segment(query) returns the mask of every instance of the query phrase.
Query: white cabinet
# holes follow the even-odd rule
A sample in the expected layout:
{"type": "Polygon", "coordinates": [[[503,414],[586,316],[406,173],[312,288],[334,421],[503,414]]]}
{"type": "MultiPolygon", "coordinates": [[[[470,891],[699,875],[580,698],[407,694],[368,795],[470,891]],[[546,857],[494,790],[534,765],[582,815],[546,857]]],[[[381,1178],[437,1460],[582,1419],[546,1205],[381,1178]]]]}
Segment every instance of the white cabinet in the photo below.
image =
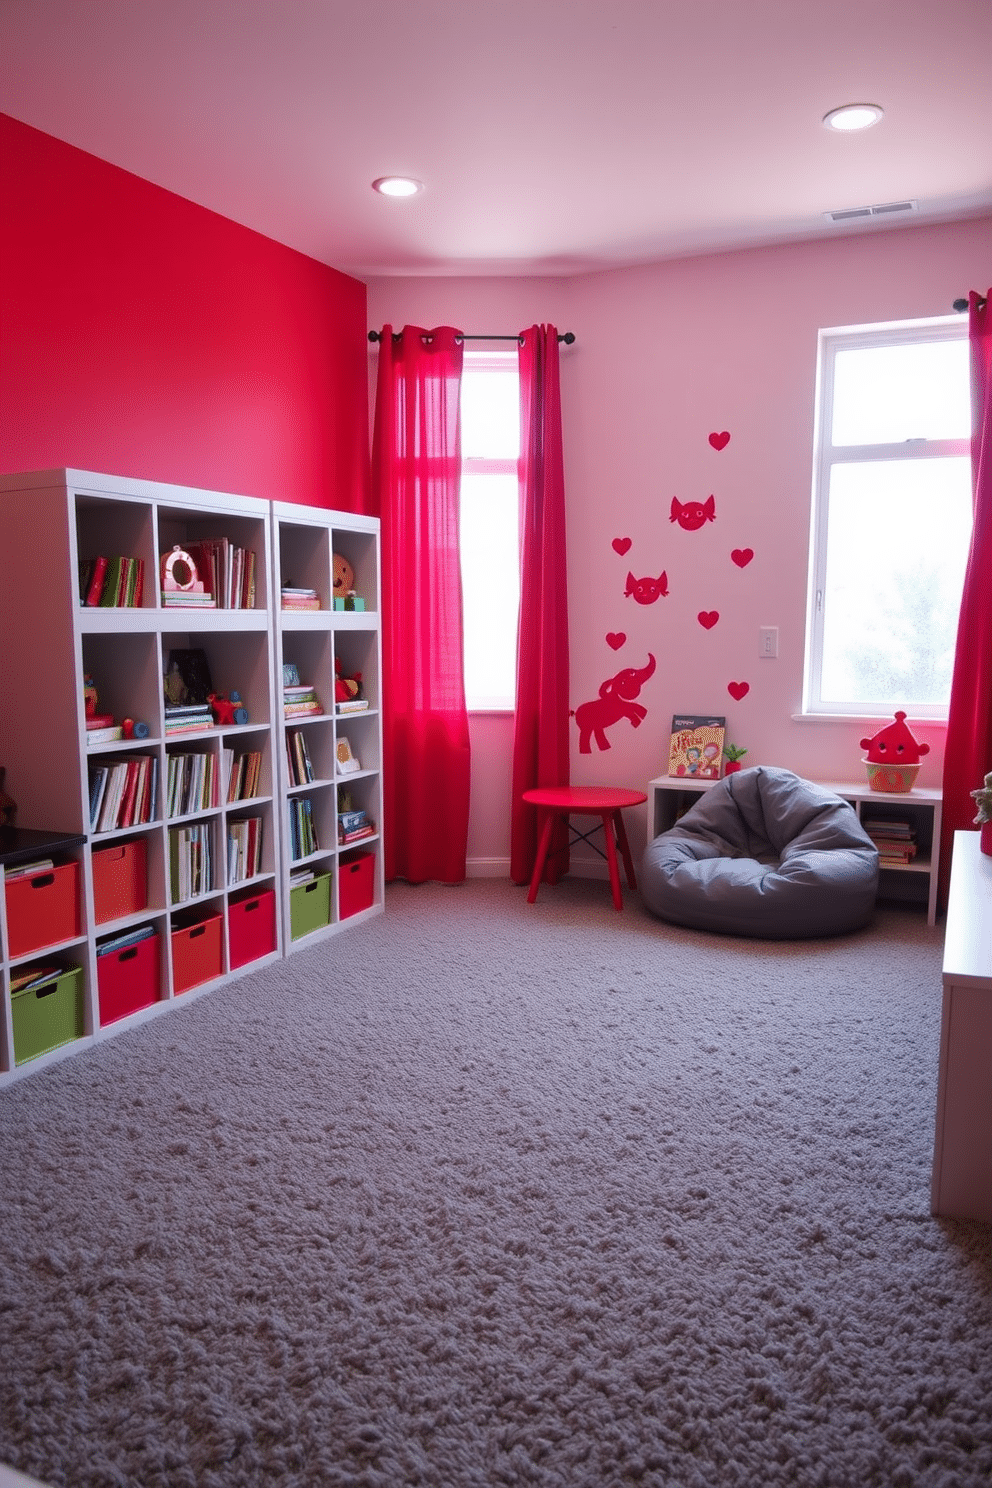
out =
{"type": "MultiPolygon", "coordinates": [[[[852,805],[861,821],[886,818],[908,820],[915,835],[917,854],[910,863],[881,867],[879,897],[926,906],[928,923],[936,922],[942,805],[942,792],[934,789],[916,788],[907,793],[887,793],[872,791],[868,785],[833,780],[814,782],[842,797],[852,805]]],[[[717,783],[662,776],[649,782],[649,825],[651,838],[667,831],[698,797],[717,783]]]]}
{"type": "Polygon", "coordinates": [[[992,1222],[992,857],[980,852],[978,831],[956,831],[954,837],[943,963],[943,995],[931,1207],[933,1214],[992,1222]]]}
{"type": "MultiPolygon", "coordinates": [[[[292,942],[287,803],[300,793],[287,779],[281,667],[285,652],[324,691],[332,708],[334,655],[349,673],[361,670],[372,705],[361,719],[344,724],[333,715],[306,725],[319,778],[312,792],[322,850],[311,861],[334,869],[326,933],[345,924],[338,881],[352,860],[337,845],[335,748],[346,732],[362,765],[351,789],[380,829],[378,523],[368,519],[147,481],[58,470],[0,477],[3,542],[0,546],[0,694],[4,701],[0,754],[19,827],[83,837],[82,844],[53,854],[53,883],[38,874],[35,897],[8,885],[0,918],[0,1084],[278,957],[292,942]],[[99,556],[141,564],[144,585],[128,604],[84,605],[80,565],[99,556]],[[177,676],[205,666],[215,695],[240,694],[237,711],[204,727],[166,707],[177,676]],[[186,590],[167,603],[160,586],[162,563],[176,549],[193,553],[214,605],[186,590]],[[330,557],[338,540],[371,602],[365,612],[333,612],[330,557]],[[276,576],[287,562],[296,581],[320,589],[321,611],[282,613],[276,576]],[[125,804],[111,819],[91,819],[91,791],[101,770],[122,783],[125,804]],[[239,597],[208,579],[203,544],[225,542],[229,571],[244,578],[239,597]],[[132,737],[104,739],[87,725],[85,678],[96,688],[96,713],[135,724],[132,737]],[[74,1032],[46,1046],[46,1019],[58,1000],[69,1001],[69,985],[79,1004],[74,1032]],[[38,968],[61,976],[57,999],[43,987],[30,1007],[17,984],[38,968]],[[70,902],[72,880],[76,918],[68,928],[60,919],[70,902]],[[45,939],[51,900],[59,933],[45,939]],[[26,903],[32,928],[27,949],[22,942],[26,903]]],[[[372,906],[383,908],[381,853],[375,852],[372,906]]]]}
{"type": "Polygon", "coordinates": [[[279,800],[287,857],[280,904],[286,953],[383,910],[384,884],[382,857],[380,579],[378,519],[273,502],[273,582],[277,677],[279,684],[279,800]],[[334,555],[346,560],[353,574],[354,599],[338,596],[340,602],[360,608],[334,609],[334,555]],[[339,705],[335,698],[337,676],[358,685],[358,698],[339,705]],[[312,689],[320,711],[293,713],[294,699],[308,696],[291,688],[312,689]],[[346,805],[357,824],[352,842],[339,841],[339,820],[346,805]],[[307,599],[283,600],[283,591],[313,591],[320,608],[299,608],[307,599]]]}

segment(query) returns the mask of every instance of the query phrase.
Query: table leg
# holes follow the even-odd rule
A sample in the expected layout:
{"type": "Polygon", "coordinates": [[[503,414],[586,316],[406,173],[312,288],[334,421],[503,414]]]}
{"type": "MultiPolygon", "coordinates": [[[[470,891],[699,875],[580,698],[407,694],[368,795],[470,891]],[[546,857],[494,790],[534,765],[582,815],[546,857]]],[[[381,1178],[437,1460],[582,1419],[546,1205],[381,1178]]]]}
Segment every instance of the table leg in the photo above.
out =
{"type": "Polygon", "coordinates": [[[536,899],[547,856],[556,815],[554,809],[547,809],[544,814],[532,878],[527,898],[528,903],[533,904],[536,899]]]}
{"type": "Polygon", "coordinates": [[[619,812],[603,812],[603,824],[610,880],[614,905],[619,912],[623,910],[623,901],[612,821],[615,817],[619,818],[619,812]]]}
{"type": "Polygon", "coordinates": [[[625,868],[628,886],[632,889],[637,889],[636,880],[628,841],[622,817],[622,811],[618,809],[615,814],[617,841],[619,845],[625,868]]]}

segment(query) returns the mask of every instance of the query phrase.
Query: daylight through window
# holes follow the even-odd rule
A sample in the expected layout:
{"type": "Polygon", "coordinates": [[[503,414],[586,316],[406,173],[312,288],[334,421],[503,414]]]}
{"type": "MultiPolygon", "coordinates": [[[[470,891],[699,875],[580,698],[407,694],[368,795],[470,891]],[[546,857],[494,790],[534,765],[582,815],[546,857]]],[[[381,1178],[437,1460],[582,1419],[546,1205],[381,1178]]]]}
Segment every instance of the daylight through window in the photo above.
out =
{"type": "Polygon", "coordinates": [[[958,614],[972,521],[969,356],[967,319],[957,318],[820,331],[817,427],[804,712],[886,716],[898,707],[917,717],[946,717],[956,638],[958,614]]]}
{"type": "Polygon", "coordinates": [[[464,668],[467,707],[471,710],[512,710],[515,704],[516,654],[519,595],[518,498],[519,409],[519,378],[517,353],[465,352],[461,394],[461,433],[462,455],[460,552],[463,594],[464,668]]]}

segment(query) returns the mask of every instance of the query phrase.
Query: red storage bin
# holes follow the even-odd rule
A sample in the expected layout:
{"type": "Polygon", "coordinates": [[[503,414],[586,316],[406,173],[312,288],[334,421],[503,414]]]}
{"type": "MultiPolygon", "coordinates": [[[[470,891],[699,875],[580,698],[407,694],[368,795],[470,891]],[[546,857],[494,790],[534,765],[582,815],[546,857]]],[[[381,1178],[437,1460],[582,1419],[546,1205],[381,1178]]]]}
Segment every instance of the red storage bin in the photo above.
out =
{"type": "Polygon", "coordinates": [[[160,941],[158,932],[139,942],[100,954],[98,948],[97,971],[100,1023],[104,1026],[158,1001],[160,993],[160,941]]]}
{"type": "Polygon", "coordinates": [[[35,874],[7,881],[5,886],[9,957],[16,957],[67,940],[79,937],[81,933],[79,889],[79,862],[73,861],[35,874]]]}
{"type": "Polygon", "coordinates": [[[228,923],[230,968],[234,969],[276,950],[276,907],[274,890],[269,890],[239,899],[230,903],[228,909],[228,923]]]}
{"type": "Polygon", "coordinates": [[[92,862],[95,923],[99,923],[141,912],[147,905],[146,841],[142,836],[115,844],[93,849],[92,862]]]}
{"type": "Polygon", "coordinates": [[[220,914],[214,913],[172,930],[173,990],[177,994],[220,976],[223,970],[222,947],[222,920],[220,914]]]}
{"type": "Polygon", "coordinates": [[[344,919],[372,906],[374,896],[374,875],[375,853],[363,853],[340,863],[339,868],[339,919],[344,919]]]}

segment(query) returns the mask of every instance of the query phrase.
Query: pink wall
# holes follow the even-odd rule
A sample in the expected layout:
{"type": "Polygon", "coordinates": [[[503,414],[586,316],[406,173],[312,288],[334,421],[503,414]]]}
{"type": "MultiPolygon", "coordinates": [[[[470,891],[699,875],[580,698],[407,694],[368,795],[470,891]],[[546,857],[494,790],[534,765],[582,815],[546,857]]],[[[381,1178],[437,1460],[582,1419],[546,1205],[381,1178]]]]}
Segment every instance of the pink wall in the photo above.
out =
{"type": "MultiPolygon", "coordinates": [[[[610,731],[610,752],[580,755],[573,746],[572,780],[638,787],[665,770],[671,716],[675,711],[725,713],[731,738],[749,747],[747,763],[775,763],[820,779],[859,780],[861,722],[796,722],[802,691],[817,330],[821,327],[948,314],[955,297],[989,285],[990,218],[689,259],[565,280],[376,280],[369,285],[369,325],[452,322],[467,330],[513,330],[540,319],[574,330],[578,343],[561,357],[568,509],[572,706],[595,697],[602,680],[654,653],[659,667],[639,698],[649,713],[637,731],[623,721],[610,731]],[[691,533],[669,522],[671,500],[703,501],[714,494],[717,520],[691,533]],[[623,596],[627,572],[656,575],[668,573],[670,595],[647,606],[623,596]],[[758,659],[758,628],[779,626],[779,659],[758,659]],[[753,561],[743,570],[730,561],[731,549],[753,548],[753,561]],[[709,446],[708,434],[728,430],[731,440],[720,453],[709,446]],[[708,631],[697,622],[697,613],[717,610],[721,619],[708,631]],[[750,684],[741,702],[727,694],[730,681],[750,684]],[[631,548],[622,558],[612,548],[613,538],[630,538],[631,548]],[[605,637],[622,633],[627,641],[614,651],[605,637]]],[[[508,856],[509,724],[504,718],[473,721],[473,812],[469,856],[481,863],[508,856]]],[[[932,745],[918,780],[921,786],[941,783],[944,729],[931,723],[913,730],[932,745]]],[[[645,841],[644,817],[631,832],[637,848],[645,841]]]]}
{"type": "Polygon", "coordinates": [[[0,114],[0,185],[5,219],[0,284],[0,469],[11,471],[67,466],[331,507],[364,510],[367,499],[365,287],[357,281],[28,126],[0,114]]]}

